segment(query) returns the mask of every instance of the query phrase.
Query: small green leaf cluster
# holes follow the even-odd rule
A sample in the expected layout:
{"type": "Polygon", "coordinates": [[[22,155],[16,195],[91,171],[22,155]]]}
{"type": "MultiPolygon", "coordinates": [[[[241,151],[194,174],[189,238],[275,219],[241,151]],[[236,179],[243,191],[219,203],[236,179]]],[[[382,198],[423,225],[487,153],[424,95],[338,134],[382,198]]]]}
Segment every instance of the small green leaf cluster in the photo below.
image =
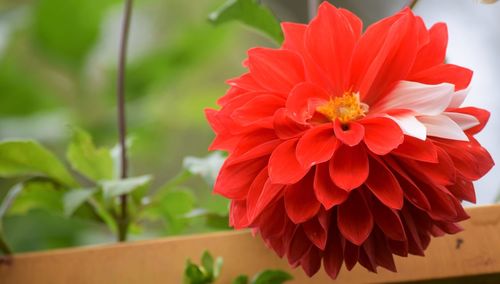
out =
{"type": "MultiPolygon", "coordinates": [[[[213,256],[206,250],[202,255],[200,265],[195,264],[190,260],[187,261],[184,273],[184,284],[207,284],[216,283],[220,275],[223,263],[222,257],[217,257],[214,262],[213,256]]],[[[281,284],[294,278],[286,272],[279,270],[265,270],[255,275],[250,281],[248,275],[240,275],[233,280],[231,284],[281,284]]]]}

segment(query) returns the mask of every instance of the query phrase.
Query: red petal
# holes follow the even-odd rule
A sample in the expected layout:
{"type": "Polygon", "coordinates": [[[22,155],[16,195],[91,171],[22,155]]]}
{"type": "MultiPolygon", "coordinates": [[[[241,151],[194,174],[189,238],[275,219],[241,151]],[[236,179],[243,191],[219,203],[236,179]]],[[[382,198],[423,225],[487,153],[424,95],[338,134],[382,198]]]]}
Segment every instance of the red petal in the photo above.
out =
{"type": "Polygon", "coordinates": [[[289,217],[295,224],[302,223],[310,219],[315,216],[318,212],[320,208],[320,204],[315,197],[315,195],[312,187],[313,179],[313,174],[309,173],[304,179],[297,183],[289,186],[285,187],[285,194],[284,196],[286,212],[289,217]]]}
{"type": "Polygon", "coordinates": [[[392,159],[386,157],[384,160],[390,167],[393,171],[397,172],[398,176],[398,181],[401,187],[404,188],[404,192],[405,198],[409,201],[414,205],[422,210],[427,211],[432,210],[429,202],[424,194],[413,181],[399,165],[392,159]]]}
{"type": "Polygon", "coordinates": [[[304,38],[305,32],[307,28],[307,25],[290,22],[282,22],[281,25],[284,35],[284,41],[281,48],[297,52],[297,53],[302,54],[304,50],[304,38]]]}
{"type": "Polygon", "coordinates": [[[307,276],[310,277],[317,273],[321,266],[321,260],[322,258],[320,252],[316,247],[312,246],[311,246],[309,250],[303,257],[300,262],[303,269],[307,276]]]}
{"type": "Polygon", "coordinates": [[[383,20],[370,26],[362,36],[354,52],[352,64],[352,73],[353,77],[350,81],[355,82],[355,89],[359,91],[362,99],[365,103],[371,104],[377,100],[381,94],[386,93],[389,87],[396,82],[405,78],[409,72],[416,56],[418,45],[418,24],[411,11],[405,10],[392,17],[383,20]]]}
{"type": "Polygon", "coordinates": [[[352,17],[347,18],[336,8],[332,5],[325,2],[318,8],[318,16],[311,21],[307,29],[305,43],[310,55],[313,59],[328,75],[331,79],[335,94],[341,95],[348,87],[348,71],[352,52],[357,41],[360,35],[360,31],[357,22],[354,30],[351,26],[352,17]]]}
{"type": "Polygon", "coordinates": [[[258,130],[250,132],[242,137],[234,150],[233,155],[237,156],[241,156],[245,155],[249,151],[251,151],[255,148],[259,147],[260,145],[265,144],[273,140],[278,140],[274,130],[270,129],[258,129],[258,130]]]}
{"type": "Polygon", "coordinates": [[[238,121],[244,124],[249,124],[253,123],[258,120],[272,116],[279,108],[284,107],[285,101],[284,99],[275,95],[259,95],[234,111],[231,116],[233,119],[238,121]]]}
{"type": "Polygon", "coordinates": [[[414,161],[413,160],[401,159],[401,160],[412,173],[419,175],[424,179],[434,184],[447,185],[452,184],[455,177],[455,168],[453,162],[447,153],[441,148],[437,147],[438,158],[439,162],[437,163],[430,163],[414,161]]]}
{"type": "Polygon", "coordinates": [[[348,10],[341,8],[337,9],[350,24],[350,27],[354,36],[359,39],[362,33],[363,28],[363,24],[361,19],[354,14],[348,10]]]}
{"type": "Polygon", "coordinates": [[[301,135],[304,131],[308,129],[307,125],[301,123],[294,119],[289,110],[282,108],[277,111],[274,116],[273,125],[277,136],[282,139],[288,139],[296,137],[301,135]]]}
{"type": "Polygon", "coordinates": [[[461,178],[457,178],[456,182],[452,185],[447,187],[448,189],[453,195],[461,200],[465,200],[470,202],[472,203],[476,203],[476,196],[474,186],[472,182],[461,178]]]}
{"type": "Polygon", "coordinates": [[[332,228],[327,244],[327,248],[325,249],[324,256],[324,267],[326,272],[332,279],[336,279],[341,268],[343,261],[343,250],[340,238],[340,234],[336,228],[332,228]]]}
{"type": "MultiPolygon", "coordinates": [[[[284,234],[287,222],[289,222],[287,218],[282,198],[275,203],[267,206],[260,216],[256,222],[260,224],[267,224],[264,226],[260,226],[259,231],[263,238],[266,239],[276,237],[282,238],[283,233],[284,234]]],[[[247,212],[247,216],[249,215],[247,212]]]]}
{"type": "Polygon", "coordinates": [[[430,139],[424,141],[410,136],[405,136],[404,141],[400,146],[390,153],[395,155],[415,160],[432,163],[437,163],[438,161],[437,151],[436,148],[430,139]]]}
{"type": "Polygon", "coordinates": [[[315,193],[318,200],[327,210],[331,208],[336,205],[340,204],[346,200],[349,194],[346,191],[339,188],[332,182],[329,171],[329,163],[322,163],[324,164],[317,165],[315,173],[314,186],[315,193]]]}
{"type": "Polygon", "coordinates": [[[239,155],[235,153],[233,153],[231,157],[235,159],[231,159],[231,164],[239,163],[258,158],[264,156],[270,155],[273,150],[281,143],[281,140],[277,139],[273,140],[271,140],[257,146],[249,150],[245,153],[239,155]]]}
{"type": "Polygon", "coordinates": [[[294,23],[286,23],[281,23],[285,38],[282,48],[293,51],[301,55],[303,62],[304,62],[307,81],[317,84],[323,87],[328,90],[332,89],[331,88],[327,78],[324,73],[308,53],[305,48],[305,43],[304,39],[307,27],[307,25],[300,24],[294,23]]]}
{"type": "Polygon", "coordinates": [[[371,204],[372,208],[372,212],[374,217],[375,222],[388,238],[395,240],[406,241],[406,236],[404,230],[404,228],[398,213],[393,209],[391,209],[383,205],[379,201],[374,200],[371,204]]]}
{"type": "Polygon", "coordinates": [[[355,122],[351,122],[347,124],[343,124],[337,119],[334,123],[334,132],[337,138],[342,142],[347,145],[351,146],[355,146],[359,144],[363,138],[365,134],[365,130],[362,124],[355,122]]]}
{"type": "Polygon", "coordinates": [[[361,122],[363,125],[365,130],[364,137],[364,141],[369,150],[374,153],[380,155],[384,155],[390,152],[394,149],[398,147],[403,141],[404,137],[403,133],[401,129],[396,122],[388,118],[380,117],[366,119],[361,122]]]}
{"type": "Polygon", "coordinates": [[[435,143],[444,150],[450,157],[458,173],[469,180],[476,180],[482,177],[490,170],[494,163],[489,154],[485,149],[478,144],[472,142],[460,141],[436,140],[435,143]]]}
{"type": "Polygon", "coordinates": [[[306,82],[298,85],[292,90],[286,102],[286,107],[299,121],[304,122],[311,117],[314,113],[315,109],[315,105],[312,105],[311,102],[313,100],[321,102],[322,101],[328,101],[330,98],[329,94],[323,89],[317,85],[306,82]]]}
{"type": "Polygon", "coordinates": [[[239,229],[246,228],[249,224],[249,222],[247,218],[246,203],[244,200],[231,200],[230,208],[229,221],[229,225],[235,228],[235,229],[239,229]]]}
{"type": "Polygon", "coordinates": [[[267,159],[257,159],[235,164],[231,164],[231,158],[228,158],[223,165],[215,183],[214,192],[230,199],[242,199],[246,197],[250,186],[253,181],[265,165],[267,159]]]}
{"type": "Polygon", "coordinates": [[[309,168],[303,168],[297,160],[295,152],[298,139],[293,139],[284,142],[277,147],[273,152],[270,157],[269,162],[269,175],[272,182],[278,184],[292,184],[297,182],[303,178],[309,170],[309,168]]]}
{"type": "Polygon", "coordinates": [[[370,238],[360,247],[359,254],[359,263],[369,271],[375,273],[377,273],[377,264],[375,258],[375,250],[374,246],[370,240],[370,238]]]}
{"type": "Polygon", "coordinates": [[[294,267],[300,260],[308,251],[312,245],[312,244],[308,239],[304,232],[300,226],[298,226],[295,231],[292,238],[290,243],[288,249],[287,257],[289,262],[294,267]]]}
{"type": "Polygon", "coordinates": [[[253,48],[248,51],[249,59],[249,68],[252,76],[257,82],[268,90],[278,93],[284,94],[288,94],[295,85],[304,81],[304,69],[301,58],[296,53],[281,49],[277,50],[264,48],[253,48]]]}
{"type": "Polygon", "coordinates": [[[324,250],[326,245],[327,237],[327,232],[328,228],[323,227],[320,223],[317,218],[313,218],[308,221],[304,223],[303,222],[302,228],[303,226],[304,231],[311,242],[318,248],[322,250],[324,250]]]}
{"type": "Polygon", "coordinates": [[[471,115],[477,118],[480,124],[476,126],[466,130],[465,132],[470,135],[473,135],[478,133],[484,128],[490,117],[490,112],[486,110],[478,108],[472,107],[466,107],[462,108],[457,108],[450,111],[471,115]]]}
{"type": "Polygon", "coordinates": [[[325,124],[308,130],[299,140],[296,151],[297,159],[304,167],[309,167],[330,160],[334,153],[337,147],[337,140],[332,129],[330,124],[325,124]]]}
{"type": "MultiPolygon", "coordinates": [[[[249,91],[263,91],[266,89],[258,83],[250,73],[246,73],[240,76],[240,77],[227,80],[227,84],[228,84],[233,87],[235,87],[249,91]]],[[[224,100],[221,100],[217,102],[221,104],[226,104],[228,98],[224,98],[224,100]]]]}
{"type": "Polygon", "coordinates": [[[373,216],[364,197],[357,191],[353,191],[345,202],[339,205],[337,219],[339,230],[346,239],[356,245],[361,245],[369,236],[373,228],[373,216]]]}
{"type": "Polygon", "coordinates": [[[408,233],[408,237],[409,253],[417,255],[424,256],[424,246],[418,232],[419,229],[417,227],[411,215],[407,210],[403,210],[402,213],[403,214],[405,227],[407,228],[406,230],[408,233]]]}
{"type": "Polygon", "coordinates": [[[364,183],[368,176],[369,172],[369,168],[368,157],[365,149],[361,146],[350,147],[343,145],[336,151],[333,158],[330,163],[330,176],[334,183],[341,188],[348,191],[355,189],[364,183]]]}
{"type": "Polygon", "coordinates": [[[383,234],[379,230],[375,231],[374,229],[373,240],[376,245],[375,255],[376,261],[379,265],[393,272],[397,272],[393,256],[387,240],[383,234]]]}
{"type": "Polygon", "coordinates": [[[354,266],[355,266],[359,259],[360,253],[360,247],[356,245],[355,245],[350,242],[346,240],[344,243],[344,259],[346,267],[348,271],[352,270],[354,266]]]}
{"type": "Polygon", "coordinates": [[[266,207],[281,193],[283,189],[283,185],[272,184],[268,177],[268,170],[266,166],[262,171],[255,179],[251,185],[248,193],[247,200],[247,213],[249,221],[253,222],[266,207]]]}
{"type": "Polygon", "coordinates": [[[394,209],[401,209],[403,205],[404,198],[403,191],[400,186],[397,180],[393,174],[387,166],[383,162],[373,157],[370,160],[370,173],[366,181],[366,185],[370,190],[384,205],[394,209]]]}
{"type": "Polygon", "coordinates": [[[410,76],[407,80],[428,84],[439,84],[444,82],[454,84],[457,91],[463,89],[467,88],[472,78],[473,72],[466,68],[460,66],[449,64],[441,64],[417,73],[410,76]]]}
{"type": "Polygon", "coordinates": [[[411,73],[415,73],[426,69],[443,63],[445,59],[446,51],[448,40],[448,33],[446,24],[442,23],[438,23],[433,25],[429,31],[430,38],[428,44],[421,48],[418,53],[411,73]]]}

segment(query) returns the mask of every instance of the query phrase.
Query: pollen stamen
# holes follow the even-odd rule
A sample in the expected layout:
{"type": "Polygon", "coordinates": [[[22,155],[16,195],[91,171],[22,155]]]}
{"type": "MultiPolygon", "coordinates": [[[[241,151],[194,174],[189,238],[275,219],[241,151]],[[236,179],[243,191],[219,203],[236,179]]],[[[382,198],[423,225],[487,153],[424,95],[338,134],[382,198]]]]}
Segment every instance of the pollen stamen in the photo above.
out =
{"type": "Polygon", "coordinates": [[[361,102],[359,97],[359,93],[355,93],[348,91],[341,96],[332,98],[326,103],[317,107],[316,111],[322,114],[327,118],[332,121],[338,119],[342,123],[346,123],[360,118],[365,116],[368,111],[369,107],[367,104],[361,102]]]}

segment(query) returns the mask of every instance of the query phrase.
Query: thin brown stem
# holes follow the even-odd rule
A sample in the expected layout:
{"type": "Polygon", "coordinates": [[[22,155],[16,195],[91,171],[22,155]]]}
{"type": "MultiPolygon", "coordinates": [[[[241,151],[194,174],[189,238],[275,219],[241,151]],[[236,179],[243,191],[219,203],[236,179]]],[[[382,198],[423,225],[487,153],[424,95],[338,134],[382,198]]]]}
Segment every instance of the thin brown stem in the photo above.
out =
{"type": "Polygon", "coordinates": [[[408,4],[407,5],[409,8],[413,10],[416,5],[418,2],[418,0],[410,0],[408,4]]]}
{"type": "Polygon", "coordinates": [[[308,7],[308,20],[310,21],[316,16],[318,7],[321,1],[322,0],[309,0],[307,1],[308,7]]]}
{"type": "MultiPolygon", "coordinates": [[[[118,67],[117,88],[117,104],[118,126],[120,149],[120,163],[121,161],[120,177],[123,179],[127,178],[128,172],[128,165],[126,141],[126,126],[125,103],[125,86],[126,60],[128,37],[129,33],[133,0],[125,0],[125,6],[124,15],[122,23],[122,29],[120,46],[118,67]]],[[[120,212],[117,218],[118,232],[118,241],[122,242],[127,239],[127,235],[129,223],[128,208],[128,194],[124,194],[120,196],[120,212]]]]}

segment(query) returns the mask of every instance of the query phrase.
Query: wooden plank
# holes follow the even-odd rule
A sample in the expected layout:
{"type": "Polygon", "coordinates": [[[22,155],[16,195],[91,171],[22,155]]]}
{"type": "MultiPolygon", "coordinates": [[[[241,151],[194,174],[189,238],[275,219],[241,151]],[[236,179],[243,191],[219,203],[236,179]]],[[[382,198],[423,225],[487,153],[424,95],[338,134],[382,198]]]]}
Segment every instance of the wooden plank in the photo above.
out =
{"type": "MultiPolygon", "coordinates": [[[[252,237],[248,231],[238,231],[183,237],[177,237],[106,246],[56,250],[48,252],[20,254],[16,256],[12,265],[0,267],[0,284],[57,284],[61,283],[83,284],[92,283],[149,284],[182,283],[183,270],[187,257],[197,261],[204,250],[208,248],[214,255],[224,257],[223,276],[219,283],[230,283],[230,279],[240,274],[252,275],[263,269],[274,268],[289,269],[286,261],[278,258],[264,246],[260,239],[252,237]]],[[[433,239],[425,257],[396,258],[399,273],[394,273],[381,269],[378,274],[371,274],[358,265],[352,272],[342,271],[337,283],[382,283],[452,277],[500,272],[500,205],[468,208],[471,219],[463,223],[465,231],[456,235],[433,239]]],[[[313,279],[308,279],[300,269],[293,269],[292,273],[296,280],[290,283],[332,283],[322,270],[313,279]]]]}

